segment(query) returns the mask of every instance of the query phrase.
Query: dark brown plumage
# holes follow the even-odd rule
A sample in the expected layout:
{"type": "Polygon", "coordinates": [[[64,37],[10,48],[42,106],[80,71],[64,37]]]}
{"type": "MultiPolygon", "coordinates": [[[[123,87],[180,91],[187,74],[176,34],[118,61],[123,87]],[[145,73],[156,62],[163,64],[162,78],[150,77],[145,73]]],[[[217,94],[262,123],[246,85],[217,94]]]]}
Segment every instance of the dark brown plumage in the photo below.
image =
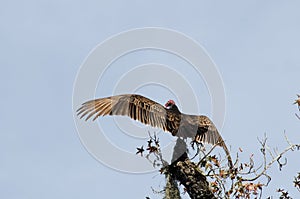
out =
{"type": "Polygon", "coordinates": [[[191,138],[198,142],[213,144],[217,144],[225,150],[229,163],[230,167],[232,167],[232,161],[228,150],[222,138],[212,121],[207,117],[203,115],[198,116],[196,115],[188,115],[180,112],[173,100],[169,100],[165,105],[165,107],[154,101],[140,95],[132,94],[126,94],[91,100],[86,102],[77,110],[77,114],[82,118],[86,116],[85,120],[89,120],[91,118],[94,120],[100,116],[111,115],[117,115],[128,116],[133,119],[148,125],[162,129],[165,131],[172,133],[172,135],[184,138],[191,138]]]}

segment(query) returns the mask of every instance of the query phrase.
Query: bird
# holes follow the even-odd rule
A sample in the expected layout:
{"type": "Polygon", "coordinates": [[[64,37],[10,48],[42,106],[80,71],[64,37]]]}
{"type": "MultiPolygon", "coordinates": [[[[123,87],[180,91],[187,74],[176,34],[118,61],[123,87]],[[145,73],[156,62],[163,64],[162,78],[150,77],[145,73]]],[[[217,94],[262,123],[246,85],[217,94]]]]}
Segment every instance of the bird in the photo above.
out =
{"type": "Polygon", "coordinates": [[[297,104],[298,106],[299,112],[300,110],[300,95],[298,94],[297,93],[298,100],[297,98],[293,104],[297,104]]]}
{"type": "Polygon", "coordinates": [[[86,121],[90,119],[95,120],[100,116],[104,116],[108,115],[113,116],[126,116],[147,125],[161,129],[166,132],[169,132],[173,135],[185,139],[190,138],[199,143],[206,143],[214,145],[218,145],[224,149],[228,160],[228,164],[231,169],[233,167],[232,160],[228,149],[224,141],[213,122],[205,115],[192,115],[181,113],[179,109],[173,100],[168,100],[164,106],[148,98],[138,94],[123,94],[90,100],[83,103],[77,111],[77,114],[81,119],[85,117],[86,121]]]}

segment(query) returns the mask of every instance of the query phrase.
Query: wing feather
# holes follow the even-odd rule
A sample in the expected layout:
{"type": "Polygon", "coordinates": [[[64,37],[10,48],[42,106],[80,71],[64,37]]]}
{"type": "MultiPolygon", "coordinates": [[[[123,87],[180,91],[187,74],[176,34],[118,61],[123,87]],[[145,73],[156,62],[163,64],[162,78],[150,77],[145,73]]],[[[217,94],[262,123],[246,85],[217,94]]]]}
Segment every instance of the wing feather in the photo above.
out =
{"type": "MultiPolygon", "coordinates": [[[[232,168],[233,166],[232,159],[230,155],[230,153],[223,139],[219,133],[216,127],[213,123],[208,117],[202,115],[197,117],[199,117],[199,128],[203,128],[204,129],[203,133],[199,135],[199,139],[201,142],[208,143],[213,145],[217,145],[216,144],[222,147],[227,155],[229,167],[232,168]]],[[[197,140],[197,137],[196,138],[197,140]]]]}
{"type": "Polygon", "coordinates": [[[178,133],[179,138],[180,137],[189,137],[195,140],[196,142],[201,143],[206,143],[214,145],[218,144],[217,145],[223,148],[227,156],[229,166],[232,167],[233,165],[231,157],[228,149],[223,139],[219,133],[216,127],[210,119],[206,116],[202,115],[198,116],[194,115],[189,115],[183,114],[178,133]]]}
{"type": "Polygon", "coordinates": [[[166,131],[166,115],[167,109],[163,106],[158,103],[140,95],[133,95],[129,94],[127,95],[120,95],[103,98],[88,101],[82,104],[82,106],[77,110],[77,114],[82,118],[86,116],[85,120],[89,120],[91,118],[96,119],[100,116],[111,115],[118,115],[127,116],[135,120],[137,120],[145,124],[160,128],[166,131]]]}
{"type": "Polygon", "coordinates": [[[198,124],[197,133],[199,136],[198,138],[200,142],[208,143],[213,145],[216,144],[220,145],[221,146],[224,141],[223,140],[217,129],[213,123],[208,117],[202,115],[200,116],[196,116],[194,119],[195,124],[198,124]],[[196,120],[198,121],[195,121],[196,120]]]}

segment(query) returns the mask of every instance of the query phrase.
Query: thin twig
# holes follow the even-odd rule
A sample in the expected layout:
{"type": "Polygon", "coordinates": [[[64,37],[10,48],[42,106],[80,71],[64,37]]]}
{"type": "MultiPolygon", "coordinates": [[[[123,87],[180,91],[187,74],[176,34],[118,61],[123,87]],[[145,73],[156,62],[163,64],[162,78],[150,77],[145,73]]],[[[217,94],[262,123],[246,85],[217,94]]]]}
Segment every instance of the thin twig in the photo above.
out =
{"type": "Polygon", "coordinates": [[[197,164],[198,167],[202,161],[213,151],[215,147],[219,145],[222,141],[220,141],[215,144],[213,146],[207,154],[205,154],[205,155],[197,164]]]}
{"type": "MultiPolygon", "coordinates": [[[[273,164],[274,163],[279,161],[283,155],[289,151],[290,150],[292,150],[298,146],[300,145],[294,144],[288,144],[290,145],[275,157],[267,164],[265,164],[263,171],[259,172],[261,173],[259,174],[255,177],[251,179],[242,179],[242,181],[254,181],[263,175],[269,177],[266,173],[266,172],[273,164]]],[[[281,166],[282,164],[282,166],[286,164],[287,163],[280,163],[281,166]]],[[[266,161],[266,157],[264,157],[264,161],[266,161]]]]}

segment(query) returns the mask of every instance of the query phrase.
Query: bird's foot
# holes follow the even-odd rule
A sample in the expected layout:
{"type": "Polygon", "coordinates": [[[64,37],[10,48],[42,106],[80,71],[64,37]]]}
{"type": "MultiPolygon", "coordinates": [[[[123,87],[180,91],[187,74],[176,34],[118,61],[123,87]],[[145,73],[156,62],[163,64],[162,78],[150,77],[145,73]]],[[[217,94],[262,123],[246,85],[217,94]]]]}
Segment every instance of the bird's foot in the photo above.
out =
{"type": "Polygon", "coordinates": [[[192,140],[190,144],[191,144],[191,146],[195,151],[195,144],[198,150],[200,148],[203,147],[203,144],[196,139],[192,140]]]}
{"type": "Polygon", "coordinates": [[[198,142],[195,138],[192,142],[191,140],[191,144],[190,142],[192,148],[193,148],[194,151],[195,149],[195,145],[196,147],[196,152],[195,155],[190,159],[193,159],[200,154],[201,148],[205,146],[200,142],[198,142]]]}

